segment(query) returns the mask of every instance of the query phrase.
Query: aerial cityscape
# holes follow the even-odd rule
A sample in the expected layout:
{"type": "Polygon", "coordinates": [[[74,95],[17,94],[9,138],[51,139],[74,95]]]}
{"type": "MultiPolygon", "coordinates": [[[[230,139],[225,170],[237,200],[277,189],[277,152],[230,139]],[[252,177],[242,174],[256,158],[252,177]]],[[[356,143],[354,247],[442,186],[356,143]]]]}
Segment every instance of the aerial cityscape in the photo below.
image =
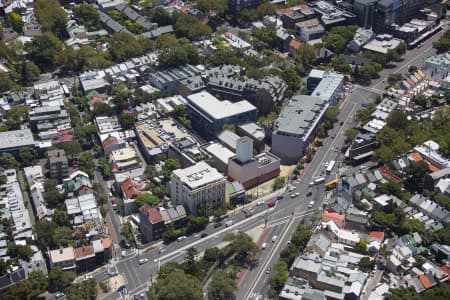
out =
{"type": "Polygon", "coordinates": [[[450,300],[450,43],[450,2],[427,0],[0,0],[0,300],[119,300],[383,300],[450,300]]]}

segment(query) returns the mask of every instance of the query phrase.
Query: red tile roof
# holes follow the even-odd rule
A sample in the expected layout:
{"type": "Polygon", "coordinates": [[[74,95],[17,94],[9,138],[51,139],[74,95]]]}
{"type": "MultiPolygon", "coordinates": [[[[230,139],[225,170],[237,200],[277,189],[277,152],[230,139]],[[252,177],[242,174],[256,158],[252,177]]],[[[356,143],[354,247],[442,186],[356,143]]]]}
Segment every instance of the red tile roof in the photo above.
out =
{"type": "Polygon", "coordinates": [[[85,257],[94,255],[94,249],[92,245],[87,245],[89,246],[85,246],[79,247],[74,249],[75,259],[79,259],[85,257]]]}
{"type": "Polygon", "coordinates": [[[423,158],[422,155],[416,152],[413,152],[408,154],[408,156],[412,159],[417,162],[420,161],[424,161],[428,166],[431,172],[434,172],[440,170],[440,169],[432,164],[428,161],[423,158]]]}
{"type": "Polygon", "coordinates": [[[301,43],[298,41],[294,39],[290,41],[289,46],[292,48],[296,50],[298,50],[299,46],[300,48],[301,43]]]}
{"type": "Polygon", "coordinates": [[[160,214],[158,209],[152,207],[147,204],[145,204],[140,208],[140,212],[141,212],[146,215],[147,215],[148,219],[151,224],[156,224],[162,222],[163,222],[163,220],[161,214],[160,214]]]}
{"type": "Polygon", "coordinates": [[[92,107],[95,103],[100,103],[104,101],[103,98],[97,95],[93,96],[92,96],[89,101],[89,103],[92,107]]]}
{"type": "Polygon", "coordinates": [[[423,286],[427,289],[432,287],[432,284],[427,276],[428,275],[423,274],[421,275],[419,275],[419,279],[423,286]]]}
{"type": "Polygon", "coordinates": [[[130,177],[121,184],[121,188],[124,195],[125,195],[126,199],[132,199],[136,197],[140,192],[136,189],[136,185],[135,184],[130,177]]]}
{"type": "Polygon", "coordinates": [[[450,278],[450,267],[446,265],[444,265],[440,267],[443,272],[447,273],[450,278]]]}
{"type": "Polygon", "coordinates": [[[103,238],[102,241],[103,246],[105,249],[110,248],[112,243],[110,238],[108,236],[107,238],[103,238]]]}
{"type": "Polygon", "coordinates": [[[373,231],[369,233],[369,236],[373,238],[375,238],[381,241],[383,241],[384,237],[384,232],[380,231],[373,231]]]}
{"type": "Polygon", "coordinates": [[[114,144],[118,144],[118,139],[116,137],[112,136],[108,136],[102,143],[103,148],[105,149],[114,144]]]}
{"type": "Polygon", "coordinates": [[[328,220],[336,221],[340,223],[343,223],[345,219],[345,215],[343,214],[331,212],[325,212],[323,215],[323,219],[328,220]]]}

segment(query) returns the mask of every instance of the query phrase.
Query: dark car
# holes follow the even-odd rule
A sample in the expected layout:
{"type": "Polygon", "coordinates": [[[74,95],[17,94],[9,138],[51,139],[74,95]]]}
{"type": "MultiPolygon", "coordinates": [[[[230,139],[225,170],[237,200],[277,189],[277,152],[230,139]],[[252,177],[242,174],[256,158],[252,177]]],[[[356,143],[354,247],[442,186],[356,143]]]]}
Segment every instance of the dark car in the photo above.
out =
{"type": "Polygon", "coordinates": [[[282,200],[283,198],[282,194],[281,196],[280,194],[279,197],[278,195],[276,199],[278,200],[282,200]]]}
{"type": "Polygon", "coordinates": [[[312,193],[311,191],[305,194],[307,195],[305,196],[309,197],[313,194],[312,193]]]}
{"type": "Polygon", "coordinates": [[[221,227],[223,225],[220,223],[216,223],[212,226],[215,228],[221,227]]]}
{"type": "Polygon", "coordinates": [[[206,233],[202,233],[200,237],[203,238],[209,235],[206,233]]]}
{"type": "Polygon", "coordinates": [[[275,202],[272,201],[268,203],[268,207],[270,208],[275,206],[275,202]]]}

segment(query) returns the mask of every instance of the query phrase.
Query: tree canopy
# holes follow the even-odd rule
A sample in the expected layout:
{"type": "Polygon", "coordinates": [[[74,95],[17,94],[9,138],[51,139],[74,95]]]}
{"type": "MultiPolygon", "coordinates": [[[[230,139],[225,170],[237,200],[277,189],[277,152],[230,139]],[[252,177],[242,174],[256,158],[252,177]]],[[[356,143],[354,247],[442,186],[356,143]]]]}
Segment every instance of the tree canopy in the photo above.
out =
{"type": "Polygon", "coordinates": [[[57,36],[62,39],[67,36],[66,26],[68,19],[67,14],[61,6],[58,0],[34,0],[34,10],[36,17],[44,32],[51,32],[57,36]]]}
{"type": "Polygon", "coordinates": [[[47,32],[42,35],[34,37],[32,41],[25,44],[25,49],[27,52],[30,59],[42,70],[52,70],[54,67],[53,61],[57,53],[62,50],[62,43],[56,36],[49,32],[47,32]]]}
{"type": "Polygon", "coordinates": [[[151,287],[147,294],[148,298],[151,300],[203,300],[203,295],[202,286],[199,280],[195,277],[189,274],[187,274],[178,268],[175,268],[163,276],[158,277],[157,281],[151,287]]]}

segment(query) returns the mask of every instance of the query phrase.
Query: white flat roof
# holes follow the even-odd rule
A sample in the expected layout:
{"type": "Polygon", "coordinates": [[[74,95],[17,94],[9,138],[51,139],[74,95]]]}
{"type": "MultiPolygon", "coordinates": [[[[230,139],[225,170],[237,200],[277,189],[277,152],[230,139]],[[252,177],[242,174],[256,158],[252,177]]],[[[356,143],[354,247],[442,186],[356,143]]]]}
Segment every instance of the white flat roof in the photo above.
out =
{"type": "Polygon", "coordinates": [[[178,169],[173,171],[174,175],[180,178],[181,181],[185,184],[192,190],[196,189],[202,186],[224,179],[224,176],[215,169],[202,160],[196,164],[190,167],[183,169],[178,169]]]}
{"type": "Polygon", "coordinates": [[[197,108],[202,110],[206,113],[212,117],[216,119],[223,119],[232,116],[251,111],[256,110],[256,107],[246,100],[241,101],[233,103],[227,100],[221,101],[206,91],[201,92],[197,93],[187,96],[190,102],[194,104],[197,108]]]}

